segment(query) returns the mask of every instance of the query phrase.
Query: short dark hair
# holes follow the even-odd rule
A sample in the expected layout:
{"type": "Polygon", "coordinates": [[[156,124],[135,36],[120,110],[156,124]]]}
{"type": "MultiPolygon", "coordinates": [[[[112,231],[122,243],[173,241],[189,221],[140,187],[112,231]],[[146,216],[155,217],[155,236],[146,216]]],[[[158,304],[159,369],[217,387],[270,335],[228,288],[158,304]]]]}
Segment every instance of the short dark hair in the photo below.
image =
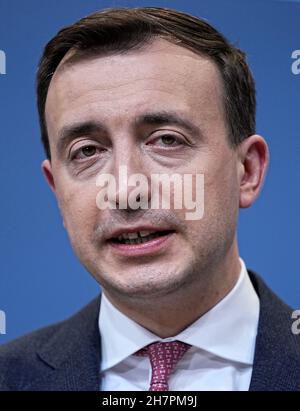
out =
{"type": "Polygon", "coordinates": [[[223,81],[224,109],[229,141],[232,147],[236,147],[244,139],[255,133],[256,92],[254,80],[246,61],[246,56],[244,52],[229,43],[226,38],[204,20],[182,12],[166,8],[144,7],[142,8],[110,8],[92,14],[60,30],[57,34],[46,46],[39,65],[37,76],[37,100],[42,140],[47,157],[51,158],[50,148],[45,115],[45,107],[48,90],[53,74],[62,60],[69,50],[73,49],[83,56],[91,53],[112,54],[120,53],[139,48],[158,37],[163,38],[173,43],[191,50],[200,55],[208,57],[217,65],[223,81]]]}

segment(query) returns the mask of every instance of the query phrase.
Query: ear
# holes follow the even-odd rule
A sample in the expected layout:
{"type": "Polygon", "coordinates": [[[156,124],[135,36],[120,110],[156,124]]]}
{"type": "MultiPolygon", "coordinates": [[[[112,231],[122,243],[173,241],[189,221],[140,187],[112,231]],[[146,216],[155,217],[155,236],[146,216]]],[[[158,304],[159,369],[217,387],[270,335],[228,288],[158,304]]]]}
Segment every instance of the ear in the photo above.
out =
{"type": "Polygon", "coordinates": [[[240,143],[238,148],[239,154],[239,169],[240,193],[239,204],[240,208],[246,208],[251,206],[258,196],[262,188],[269,162],[269,150],[266,141],[260,135],[252,135],[240,143]]]}
{"type": "MultiPolygon", "coordinates": [[[[47,159],[42,162],[41,168],[47,182],[54,194],[56,195],[56,189],[53,174],[52,170],[52,166],[50,160],[47,159]]],[[[65,222],[63,218],[63,226],[66,228],[65,222]]],[[[59,207],[59,203],[58,201],[58,205],[59,207]]]]}
{"type": "Polygon", "coordinates": [[[43,161],[41,167],[45,178],[48,184],[54,193],[56,193],[55,184],[53,175],[52,171],[52,167],[51,163],[49,159],[47,159],[43,161]]]}

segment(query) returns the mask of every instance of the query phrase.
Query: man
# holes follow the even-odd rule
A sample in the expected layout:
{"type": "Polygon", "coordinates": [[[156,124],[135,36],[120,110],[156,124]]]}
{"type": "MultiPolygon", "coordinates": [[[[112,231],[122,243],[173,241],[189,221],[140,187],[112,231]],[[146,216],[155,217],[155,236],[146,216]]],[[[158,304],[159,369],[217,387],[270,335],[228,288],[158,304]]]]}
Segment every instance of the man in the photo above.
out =
{"type": "MultiPolygon", "coordinates": [[[[102,287],[102,295],[71,319],[36,332],[4,346],[0,350],[1,390],[144,390],[157,391],[190,390],[300,390],[300,341],[291,331],[291,310],[272,293],[257,274],[247,270],[238,250],[236,230],[239,209],[251,206],[257,197],[263,184],[269,158],[266,140],[255,133],[255,86],[243,52],[229,44],[225,38],[203,20],[173,10],[149,7],[132,9],[108,9],[85,18],[59,32],[46,46],[38,71],[38,104],[42,136],[47,158],[42,165],[43,172],[57,199],[71,243],[81,262],[102,287]],[[125,168],[128,176],[142,175],[147,183],[154,174],[169,176],[204,176],[204,200],[201,218],[187,219],[187,207],[145,207],[152,203],[153,186],[144,184],[139,195],[119,171],[125,168]],[[115,196],[108,193],[99,205],[100,178],[108,175],[115,178],[115,196]],[[112,207],[100,207],[103,202],[112,207]]],[[[196,198],[200,188],[189,185],[196,198]]]]}

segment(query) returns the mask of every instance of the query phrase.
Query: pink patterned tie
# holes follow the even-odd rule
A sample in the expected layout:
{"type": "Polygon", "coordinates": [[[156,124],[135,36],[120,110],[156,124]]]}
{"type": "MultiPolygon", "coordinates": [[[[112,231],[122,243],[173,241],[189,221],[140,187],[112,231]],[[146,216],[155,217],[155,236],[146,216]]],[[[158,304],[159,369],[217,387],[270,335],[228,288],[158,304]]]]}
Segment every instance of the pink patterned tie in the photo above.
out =
{"type": "Polygon", "coordinates": [[[183,356],[187,350],[191,347],[191,345],[178,341],[174,341],[172,342],[158,342],[150,344],[144,348],[136,352],[135,355],[140,356],[149,356],[150,361],[152,369],[152,376],[149,391],[169,391],[168,380],[170,375],[178,362],[183,356]]]}

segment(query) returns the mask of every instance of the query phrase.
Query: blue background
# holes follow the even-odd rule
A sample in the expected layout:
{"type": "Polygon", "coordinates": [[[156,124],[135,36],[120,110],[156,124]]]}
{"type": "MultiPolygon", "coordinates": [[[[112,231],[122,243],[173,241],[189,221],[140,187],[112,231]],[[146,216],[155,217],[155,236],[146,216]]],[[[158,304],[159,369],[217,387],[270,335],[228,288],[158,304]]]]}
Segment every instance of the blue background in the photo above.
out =
{"type": "Polygon", "coordinates": [[[300,309],[300,272],[298,264],[299,242],[299,191],[300,117],[299,113],[300,75],[291,74],[292,51],[300,48],[300,2],[262,0],[254,1],[220,0],[186,1],[128,1],[60,0],[43,1],[37,0],[0,0],[0,49],[5,51],[7,58],[7,75],[0,75],[0,131],[1,145],[0,168],[0,310],[6,311],[7,335],[0,335],[0,343],[10,340],[26,332],[69,316],[98,293],[98,287],[74,256],[60,218],[54,198],[44,180],[40,170],[43,152],[40,142],[34,87],[36,67],[44,45],[62,26],[69,24],[81,17],[104,7],[119,6],[159,6],[176,8],[205,18],[236,44],[248,53],[250,65],[256,79],[258,95],[257,131],[266,138],[270,146],[271,162],[264,190],[254,206],[241,212],[239,227],[240,253],[249,267],[259,272],[276,293],[296,308],[300,309]]]}

